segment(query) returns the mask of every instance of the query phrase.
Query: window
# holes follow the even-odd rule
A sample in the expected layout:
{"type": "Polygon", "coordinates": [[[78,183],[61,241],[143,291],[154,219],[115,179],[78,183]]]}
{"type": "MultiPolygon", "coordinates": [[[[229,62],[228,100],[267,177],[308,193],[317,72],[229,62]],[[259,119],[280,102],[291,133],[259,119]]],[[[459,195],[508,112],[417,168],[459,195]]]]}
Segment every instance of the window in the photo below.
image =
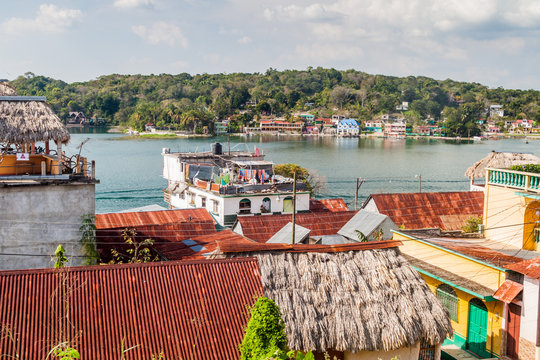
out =
{"type": "Polygon", "coordinates": [[[251,213],[251,201],[248,199],[241,199],[239,205],[239,214],[247,214],[251,213]]]}
{"type": "Polygon", "coordinates": [[[262,200],[261,210],[260,208],[262,214],[263,213],[270,213],[271,211],[271,202],[270,198],[267,197],[262,200]]]}
{"type": "Polygon", "coordinates": [[[284,198],[283,203],[283,213],[292,213],[293,211],[293,198],[289,196],[289,197],[284,198]]]}
{"type": "Polygon", "coordinates": [[[206,197],[201,197],[201,207],[206,208],[206,197]]]}
{"type": "Polygon", "coordinates": [[[219,212],[219,202],[215,200],[212,200],[212,212],[216,214],[220,213],[219,212]]]}
{"type": "Polygon", "coordinates": [[[444,307],[449,311],[450,317],[453,321],[458,322],[458,310],[459,300],[453,288],[446,284],[440,284],[436,291],[436,296],[440,303],[444,307]]]}

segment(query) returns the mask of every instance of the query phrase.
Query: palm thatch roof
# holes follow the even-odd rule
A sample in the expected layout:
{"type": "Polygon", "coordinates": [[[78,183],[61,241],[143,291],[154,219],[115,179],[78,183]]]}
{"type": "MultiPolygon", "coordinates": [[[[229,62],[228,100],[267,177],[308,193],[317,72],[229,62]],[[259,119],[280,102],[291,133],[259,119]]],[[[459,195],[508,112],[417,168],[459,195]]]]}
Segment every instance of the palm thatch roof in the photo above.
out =
{"type": "Polygon", "coordinates": [[[68,143],[70,139],[70,135],[66,127],[52,110],[46,103],[43,98],[29,97],[22,97],[16,96],[15,90],[6,83],[0,83],[0,142],[14,144],[19,144],[53,140],[62,143],[68,143]]]}
{"type": "MultiPolygon", "coordinates": [[[[410,266],[394,243],[394,247],[380,248],[369,248],[359,251],[339,251],[337,247],[320,246],[321,250],[328,247],[328,252],[304,252],[297,250],[301,245],[292,245],[293,251],[264,251],[225,254],[229,256],[257,256],[259,263],[264,294],[275,301],[281,310],[285,325],[290,349],[324,351],[331,349],[351,352],[368,351],[387,351],[414,346],[422,341],[431,345],[441,344],[448,336],[452,336],[452,328],[447,311],[442,307],[419,274],[410,266]]],[[[379,243],[391,243],[386,240],[379,243]]]]}
{"type": "Polygon", "coordinates": [[[16,90],[7,83],[5,82],[0,82],[0,96],[12,96],[16,95],[16,90]]]}
{"type": "Polygon", "coordinates": [[[481,178],[485,177],[486,168],[492,168],[507,169],[515,165],[536,164],[540,164],[540,158],[532,154],[523,153],[501,152],[492,151],[492,152],[482,159],[478,161],[466,170],[465,175],[469,178],[481,178]]]}

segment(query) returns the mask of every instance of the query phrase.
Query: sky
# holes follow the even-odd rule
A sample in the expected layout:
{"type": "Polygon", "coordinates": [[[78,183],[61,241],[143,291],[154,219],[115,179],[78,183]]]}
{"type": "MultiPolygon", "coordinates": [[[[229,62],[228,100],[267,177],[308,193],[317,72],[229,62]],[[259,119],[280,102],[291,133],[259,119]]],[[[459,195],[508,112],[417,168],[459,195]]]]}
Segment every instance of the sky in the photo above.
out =
{"type": "Polygon", "coordinates": [[[493,88],[497,87],[540,90],[540,0],[350,0],[220,0],[77,0],[11,1],[3,0],[0,13],[0,77],[11,80],[28,72],[70,82],[88,81],[107,74],[150,74],[264,72],[268,69],[305,69],[319,66],[343,70],[354,69],[369,73],[398,76],[421,75],[443,80],[448,78],[461,81],[478,82],[493,88]]]}

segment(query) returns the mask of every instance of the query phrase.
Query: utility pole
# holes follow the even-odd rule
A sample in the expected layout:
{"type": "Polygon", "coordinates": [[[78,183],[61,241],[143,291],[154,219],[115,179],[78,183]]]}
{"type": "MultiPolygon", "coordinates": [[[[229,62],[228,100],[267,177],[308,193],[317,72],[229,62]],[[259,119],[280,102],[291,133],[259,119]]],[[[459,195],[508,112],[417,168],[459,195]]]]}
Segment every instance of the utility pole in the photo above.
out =
{"type": "Polygon", "coordinates": [[[295,223],[296,203],[296,172],[295,170],[293,177],[293,202],[292,221],[292,235],[291,244],[295,244],[295,223]]]}
{"type": "Polygon", "coordinates": [[[355,199],[355,203],[354,208],[356,212],[357,209],[358,199],[359,191],[360,187],[361,187],[365,180],[361,178],[357,178],[356,181],[356,186],[355,199]]]}

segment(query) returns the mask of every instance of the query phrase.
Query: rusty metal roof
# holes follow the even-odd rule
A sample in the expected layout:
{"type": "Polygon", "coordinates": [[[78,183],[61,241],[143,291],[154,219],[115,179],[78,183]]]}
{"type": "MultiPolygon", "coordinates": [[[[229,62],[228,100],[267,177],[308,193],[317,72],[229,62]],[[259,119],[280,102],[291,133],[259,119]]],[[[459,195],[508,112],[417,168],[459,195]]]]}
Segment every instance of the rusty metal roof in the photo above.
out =
{"type": "Polygon", "coordinates": [[[506,268],[511,270],[525,275],[532,278],[536,279],[540,279],[540,257],[532,259],[523,261],[506,266],[506,268]]]}
{"type": "MultiPolygon", "coordinates": [[[[354,211],[348,211],[344,212],[324,212],[302,213],[296,214],[296,224],[300,225],[310,230],[310,236],[330,235],[334,235],[357,213],[354,211]]],[[[288,223],[291,222],[292,215],[286,214],[281,215],[255,216],[239,216],[237,221],[241,226],[243,235],[252,240],[263,243],[267,241],[288,223]]]]}
{"type": "Polygon", "coordinates": [[[405,193],[373,194],[365,201],[364,206],[371,200],[374,201],[379,212],[390,217],[396,225],[401,226],[407,229],[440,228],[444,230],[460,230],[461,228],[472,215],[478,217],[483,215],[484,196],[483,192],[464,191],[462,192],[405,193]]]}
{"type": "Polygon", "coordinates": [[[238,350],[248,318],[247,307],[252,305],[256,296],[260,296],[263,292],[258,263],[252,258],[174,262],[66,268],[62,273],[56,269],[0,271],[0,324],[8,328],[14,335],[13,341],[2,333],[0,337],[0,348],[3,355],[18,356],[23,359],[44,359],[52,347],[69,336],[74,347],[79,350],[82,359],[116,359],[121,357],[121,349],[133,348],[126,353],[127,359],[148,360],[162,351],[166,359],[237,359],[241,356],[238,350]],[[66,312],[69,316],[68,332],[62,332],[66,312]],[[67,298],[63,297],[62,279],[67,283],[67,298]],[[66,298],[68,302],[68,313],[64,307],[66,298]]]}
{"type": "Polygon", "coordinates": [[[310,203],[309,207],[310,211],[315,212],[328,211],[332,212],[336,212],[349,211],[348,207],[343,198],[339,198],[335,199],[310,199],[310,203]]]}
{"type": "Polygon", "coordinates": [[[493,295],[494,298],[504,302],[509,303],[513,301],[523,289],[523,285],[519,283],[509,280],[505,280],[499,288],[493,295]]]}
{"type": "Polygon", "coordinates": [[[147,225],[159,225],[176,223],[181,222],[215,222],[211,215],[204,209],[185,209],[181,210],[172,210],[154,211],[134,212],[118,213],[96,214],[95,219],[96,228],[101,229],[120,228],[133,227],[147,225]]]}
{"type": "Polygon", "coordinates": [[[278,251],[298,253],[306,253],[310,252],[321,253],[330,253],[352,251],[356,251],[393,248],[402,245],[402,241],[394,240],[374,241],[358,243],[352,243],[332,245],[308,244],[259,243],[249,241],[247,238],[246,241],[233,243],[221,241],[218,241],[218,247],[220,252],[227,253],[264,252],[265,251],[278,251]]]}

